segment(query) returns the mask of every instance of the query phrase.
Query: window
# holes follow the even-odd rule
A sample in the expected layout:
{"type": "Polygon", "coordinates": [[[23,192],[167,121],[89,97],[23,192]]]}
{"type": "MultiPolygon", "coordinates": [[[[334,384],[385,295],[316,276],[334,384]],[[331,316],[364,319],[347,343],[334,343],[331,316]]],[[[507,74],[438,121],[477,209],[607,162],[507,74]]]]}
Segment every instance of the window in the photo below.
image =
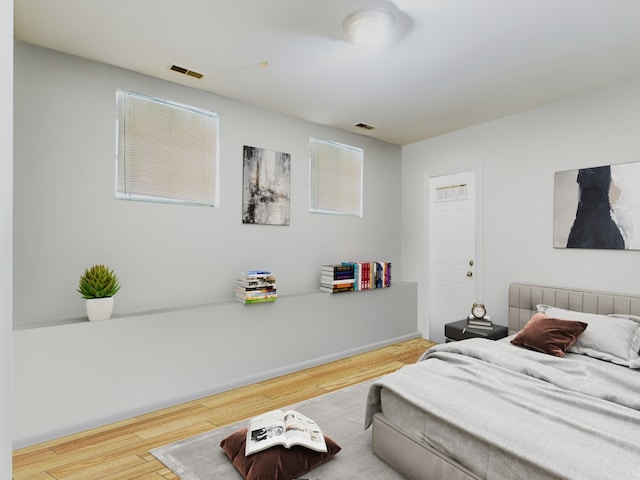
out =
{"type": "Polygon", "coordinates": [[[310,138],[310,212],[317,213],[358,216],[362,218],[363,149],[315,138],[310,138]]]}
{"type": "Polygon", "coordinates": [[[218,202],[218,114],[171,102],[117,89],[117,150],[116,198],[125,199],[216,206],[218,202]]]}

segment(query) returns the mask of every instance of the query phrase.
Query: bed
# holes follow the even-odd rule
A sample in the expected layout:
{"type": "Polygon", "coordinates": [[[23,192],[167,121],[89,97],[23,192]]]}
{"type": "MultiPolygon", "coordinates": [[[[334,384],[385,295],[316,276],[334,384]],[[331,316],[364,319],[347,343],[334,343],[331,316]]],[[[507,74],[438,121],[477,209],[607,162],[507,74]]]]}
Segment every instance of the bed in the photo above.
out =
{"type": "Polygon", "coordinates": [[[366,411],[365,428],[372,427],[373,452],[410,480],[459,480],[640,479],[640,296],[516,283],[509,286],[509,337],[498,342],[478,338],[438,345],[428,350],[419,361],[381,378],[370,388],[366,411]],[[564,346],[560,356],[514,345],[511,340],[529,341],[539,321],[554,322],[553,326],[580,328],[564,346]]]}

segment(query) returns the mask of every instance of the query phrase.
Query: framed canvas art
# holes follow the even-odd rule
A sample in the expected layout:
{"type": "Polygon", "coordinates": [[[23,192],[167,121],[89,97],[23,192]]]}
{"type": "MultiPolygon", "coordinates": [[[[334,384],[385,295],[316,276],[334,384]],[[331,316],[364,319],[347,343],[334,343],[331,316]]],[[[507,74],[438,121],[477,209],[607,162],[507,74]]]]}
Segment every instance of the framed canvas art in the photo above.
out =
{"type": "Polygon", "coordinates": [[[634,162],[555,172],[554,203],[554,248],[614,249],[640,250],[640,162],[634,162]]]}
{"type": "Polygon", "coordinates": [[[272,151],[256,147],[243,146],[243,194],[242,223],[247,224],[274,225],[290,225],[290,154],[272,151]]]}

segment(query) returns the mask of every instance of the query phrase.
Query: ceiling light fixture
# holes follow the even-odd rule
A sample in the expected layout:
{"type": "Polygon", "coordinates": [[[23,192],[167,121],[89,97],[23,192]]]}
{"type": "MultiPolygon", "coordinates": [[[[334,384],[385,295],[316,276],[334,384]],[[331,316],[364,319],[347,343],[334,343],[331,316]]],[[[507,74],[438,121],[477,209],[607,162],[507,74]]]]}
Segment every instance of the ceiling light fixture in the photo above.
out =
{"type": "Polygon", "coordinates": [[[389,10],[385,8],[374,6],[368,6],[356,10],[347,16],[343,23],[344,30],[351,42],[374,46],[380,46],[390,41],[395,25],[396,19],[393,13],[389,10]]]}

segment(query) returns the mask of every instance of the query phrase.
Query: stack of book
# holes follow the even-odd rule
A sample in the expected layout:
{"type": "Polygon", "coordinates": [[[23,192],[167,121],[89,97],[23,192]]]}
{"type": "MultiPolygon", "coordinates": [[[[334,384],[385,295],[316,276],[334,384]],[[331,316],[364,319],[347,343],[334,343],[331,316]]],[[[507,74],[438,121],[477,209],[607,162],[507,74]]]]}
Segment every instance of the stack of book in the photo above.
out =
{"type": "Polygon", "coordinates": [[[337,293],[350,291],[354,291],[354,269],[353,265],[338,264],[340,265],[323,265],[321,268],[321,283],[320,290],[324,292],[333,293],[337,293]]]}
{"type": "Polygon", "coordinates": [[[270,271],[258,270],[252,270],[241,273],[238,279],[235,294],[236,300],[246,304],[272,302],[277,299],[276,284],[275,278],[270,271]]]}
{"type": "Polygon", "coordinates": [[[482,318],[477,318],[469,314],[467,321],[467,328],[472,329],[489,330],[493,330],[492,322],[489,316],[486,316],[482,318]]]}

